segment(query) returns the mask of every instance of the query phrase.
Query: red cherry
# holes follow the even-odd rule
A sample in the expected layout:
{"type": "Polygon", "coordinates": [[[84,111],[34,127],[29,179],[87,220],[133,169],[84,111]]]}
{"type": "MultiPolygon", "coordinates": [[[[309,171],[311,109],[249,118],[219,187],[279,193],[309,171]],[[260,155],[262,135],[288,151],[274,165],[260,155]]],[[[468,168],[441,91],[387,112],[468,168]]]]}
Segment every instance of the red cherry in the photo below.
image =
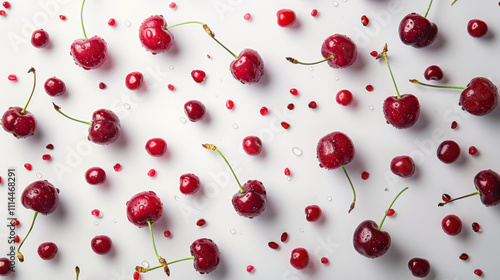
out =
{"type": "Polygon", "coordinates": [[[282,9],[277,11],[277,22],[280,27],[286,27],[292,25],[296,20],[296,15],[294,11],[289,9],[282,9]]]}
{"type": "Polygon", "coordinates": [[[135,195],[126,203],[126,207],[127,217],[130,222],[138,227],[142,227],[148,225],[147,221],[153,223],[157,221],[162,215],[163,209],[162,203],[158,196],[152,191],[143,191],[135,195]]]}
{"type": "Polygon", "coordinates": [[[52,78],[47,79],[45,83],[44,84],[44,88],[46,92],[49,96],[59,96],[65,93],[66,89],[65,83],[60,79],[56,77],[52,77],[52,78]]]}
{"type": "Polygon", "coordinates": [[[205,79],[206,75],[204,71],[200,70],[193,70],[191,73],[191,75],[193,79],[196,83],[202,83],[205,79]]]}
{"type": "Polygon", "coordinates": [[[148,176],[151,177],[155,177],[157,173],[155,169],[150,169],[147,173],[148,176]]]}
{"type": "Polygon", "coordinates": [[[348,90],[344,89],[339,91],[336,96],[336,102],[341,105],[346,106],[352,103],[353,99],[353,97],[352,93],[348,90]]]}
{"type": "Polygon", "coordinates": [[[242,143],[244,151],[249,155],[257,155],[261,153],[262,149],[262,142],[259,137],[253,136],[248,136],[243,139],[243,143],[242,143]]]}
{"type": "Polygon", "coordinates": [[[102,168],[98,167],[92,167],[87,170],[85,174],[85,178],[88,184],[94,185],[103,184],[106,179],[106,174],[104,170],[102,168]]]}
{"type": "Polygon", "coordinates": [[[116,22],[116,20],[112,18],[108,20],[108,25],[111,26],[115,26],[116,22]]]}
{"type": "Polygon", "coordinates": [[[406,178],[410,177],[414,174],[415,170],[415,165],[413,159],[409,156],[404,155],[402,156],[398,156],[392,159],[390,166],[391,171],[395,174],[401,177],[406,178]]]}
{"type": "Polygon", "coordinates": [[[187,101],[184,105],[184,110],[189,120],[193,122],[196,122],[203,119],[205,112],[206,109],[204,105],[200,101],[194,100],[189,100],[191,101],[187,101]]]}
{"type": "Polygon", "coordinates": [[[242,187],[242,189],[232,196],[232,202],[233,206],[237,213],[243,216],[251,219],[260,215],[265,209],[267,199],[267,195],[266,190],[264,186],[260,181],[254,180],[248,180],[242,187]]]}
{"type": "Polygon", "coordinates": [[[45,180],[40,180],[34,182],[30,184],[26,187],[21,195],[21,202],[24,207],[28,209],[31,209],[42,214],[46,215],[54,212],[58,205],[59,199],[59,195],[58,197],[59,190],[55,188],[52,184],[45,180]]]}
{"type": "Polygon", "coordinates": [[[443,78],[443,72],[441,68],[439,66],[435,65],[430,65],[432,66],[427,67],[425,71],[424,72],[424,78],[427,80],[442,80],[443,78]]]}
{"type": "Polygon", "coordinates": [[[356,251],[362,255],[369,258],[375,258],[379,257],[383,255],[389,250],[391,243],[391,238],[389,233],[384,231],[379,230],[377,225],[375,221],[370,220],[366,220],[359,224],[354,233],[353,240],[353,244],[356,251]]]}
{"type": "Polygon", "coordinates": [[[468,112],[474,115],[481,116],[488,114],[494,110],[497,105],[498,101],[498,91],[496,86],[489,80],[485,78],[481,77],[476,77],[471,80],[467,86],[467,88],[461,93],[459,102],[463,109],[468,112]]]}
{"type": "Polygon", "coordinates": [[[167,148],[167,144],[165,140],[161,138],[153,138],[148,140],[145,146],[145,148],[149,155],[156,157],[158,157],[163,156],[166,152],[167,148]]]}
{"type": "Polygon", "coordinates": [[[142,22],[139,28],[139,38],[143,47],[149,51],[153,54],[162,53],[168,50],[171,46],[173,42],[174,37],[166,28],[167,24],[165,20],[162,15],[153,15],[146,19],[142,22]]]}
{"type": "Polygon", "coordinates": [[[247,268],[247,272],[251,273],[252,272],[255,270],[254,266],[250,265],[248,265],[247,268]]]}
{"type": "Polygon", "coordinates": [[[46,31],[42,29],[37,29],[39,30],[36,30],[32,33],[31,42],[32,45],[37,48],[41,48],[45,47],[48,43],[49,39],[49,35],[46,31]]]}
{"type": "Polygon", "coordinates": [[[450,140],[445,140],[447,141],[444,141],[438,146],[437,153],[438,158],[443,162],[448,164],[453,162],[457,160],[460,155],[461,150],[460,149],[459,145],[455,142],[450,140]]]}
{"type": "Polygon", "coordinates": [[[112,239],[105,235],[99,235],[94,237],[91,241],[91,247],[94,252],[100,255],[108,254],[111,249],[112,243],[112,239]]]}
{"type": "Polygon", "coordinates": [[[128,89],[133,90],[139,89],[142,85],[143,81],[144,78],[142,73],[138,72],[132,72],[127,75],[125,80],[125,84],[128,89]]]}
{"type": "Polygon", "coordinates": [[[488,30],[488,26],[487,25],[484,21],[477,19],[473,19],[469,21],[467,25],[467,30],[469,34],[470,35],[477,38],[482,37],[486,34],[488,30]]]}
{"type": "Polygon", "coordinates": [[[454,215],[448,215],[443,218],[443,219],[441,223],[442,228],[446,234],[453,236],[457,235],[461,232],[462,228],[462,222],[460,218],[458,216],[454,215]]]}
{"type": "Polygon", "coordinates": [[[227,100],[226,103],[226,108],[230,110],[234,108],[234,102],[231,100],[227,100]]]}
{"type": "Polygon", "coordinates": [[[71,45],[70,49],[70,53],[74,60],[76,64],[86,70],[96,69],[103,65],[107,58],[107,44],[105,40],[98,36],[94,36],[88,39],[76,39],[71,45]]]}
{"type": "Polygon", "coordinates": [[[39,256],[44,260],[49,260],[54,258],[58,251],[58,248],[56,244],[52,242],[46,242],[41,244],[40,244],[37,251],[39,256]]]}
{"type": "Polygon", "coordinates": [[[306,268],[309,264],[309,255],[308,251],[304,248],[296,248],[294,249],[293,249],[291,254],[290,263],[295,269],[301,270],[306,268]]]}
{"type": "Polygon", "coordinates": [[[9,275],[13,270],[12,269],[12,265],[9,259],[4,257],[3,257],[1,258],[0,259],[0,275],[5,276],[5,275],[9,275]]]}
{"type": "Polygon", "coordinates": [[[427,276],[430,272],[430,263],[425,259],[415,257],[417,258],[413,258],[408,262],[408,266],[413,276],[420,278],[423,278],[427,276]]]}
{"type": "Polygon", "coordinates": [[[195,240],[190,247],[191,254],[194,258],[194,266],[195,270],[202,274],[206,274],[214,271],[217,267],[220,261],[220,253],[217,245],[211,239],[205,238],[195,240]]]}
{"type": "Polygon", "coordinates": [[[269,111],[267,107],[262,107],[259,112],[262,116],[263,116],[267,115],[269,111]]]}
{"type": "Polygon", "coordinates": [[[247,49],[242,50],[238,56],[238,58],[231,62],[230,66],[230,70],[234,78],[244,84],[252,84],[258,82],[264,74],[264,64],[262,59],[258,52],[252,49],[247,48],[247,49]]]}
{"type": "Polygon", "coordinates": [[[328,37],[323,43],[321,49],[322,56],[326,59],[332,56],[334,57],[326,62],[331,66],[331,67],[341,69],[352,65],[355,61],[357,57],[357,48],[355,43],[348,37],[344,35],[339,34],[335,34],[328,37]]]}
{"type": "Polygon", "coordinates": [[[317,146],[317,157],[320,163],[324,168],[329,169],[335,169],[349,163],[353,160],[355,152],[354,146],[351,140],[348,136],[341,132],[333,132],[328,134],[320,139],[317,146]]]}
{"type": "Polygon", "coordinates": [[[306,218],[307,221],[312,222],[316,221],[320,218],[322,213],[321,208],[317,205],[310,205],[305,208],[306,218]]]}
{"type": "Polygon", "coordinates": [[[180,176],[180,186],[179,188],[181,193],[188,195],[196,193],[200,188],[200,186],[201,186],[199,177],[194,174],[190,173],[188,173],[180,176]]]}
{"type": "Polygon", "coordinates": [[[405,44],[414,46],[418,48],[425,47],[433,43],[437,37],[438,31],[437,25],[431,22],[426,18],[416,13],[412,13],[405,16],[400,23],[399,28],[399,33],[401,41],[405,44]]]}

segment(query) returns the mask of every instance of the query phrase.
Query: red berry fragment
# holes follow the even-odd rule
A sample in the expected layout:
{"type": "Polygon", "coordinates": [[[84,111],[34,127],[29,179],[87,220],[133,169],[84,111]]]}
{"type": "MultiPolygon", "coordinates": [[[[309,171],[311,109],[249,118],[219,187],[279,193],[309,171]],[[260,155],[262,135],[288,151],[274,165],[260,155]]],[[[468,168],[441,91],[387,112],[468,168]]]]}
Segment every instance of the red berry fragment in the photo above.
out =
{"type": "Polygon", "coordinates": [[[85,173],[85,178],[86,182],[92,185],[94,185],[103,184],[106,179],[106,174],[105,172],[102,168],[98,167],[90,167],[85,173]]]}
{"type": "Polygon", "coordinates": [[[292,88],[291,90],[290,88],[290,93],[295,96],[299,95],[298,94],[298,90],[294,88],[292,88]]]}
{"type": "Polygon", "coordinates": [[[371,85],[367,85],[366,88],[366,90],[370,92],[374,90],[374,87],[371,85]]]}
{"type": "Polygon", "coordinates": [[[293,110],[294,109],[294,105],[295,104],[291,103],[287,105],[287,107],[289,110],[293,110]]]}
{"type": "Polygon", "coordinates": [[[115,26],[116,22],[116,20],[112,18],[108,20],[108,25],[111,26],[115,26]]]}
{"type": "Polygon", "coordinates": [[[19,226],[20,224],[20,222],[16,219],[12,219],[14,220],[11,220],[10,224],[13,226],[19,226]]]}
{"type": "Polygon", "coordinates": [[[285,168],[284,170],[284,174],[287,176],[290,176],[291,172],[290,172],[289,168],[285,168]]]}
{"type": "Polygon", "coordinates": [[[267,107],[262,107],[260,110],[260,114],[263,116],[267,115],[269,111],[267,107]]]}
{"type": "Polygon", "coordinates": [[[314,8],[311,12],[311,16],[315,17],[318,16],[318,11],[315,9],[314,8]]]}
{"type": "Polygon", "coordinates": [[[442,200],[445,202],[447,202],[451,200],[451,196],[450,195],[445,193],[445,194],[442,195],[442,200]]]}
{"type": "Polygon", "coordinates": [[[32,165],[29,163],[25,163],[24,166],[28,171],[31,171],[32,169],[32,165]]]}
{"type": "Polygon", "coordinates": [[[388,217],[393,216],[395,215],[395,210],[391,209],[390,208],[387,212],[387,216],[390,216],[388,217]]]}
{"type": "Polygon", "coordinates": [[[367,26],[369,22],[369,20],[367,16],[365,15],[364,14],[361,18],[361,23],[362,21],[363,26],[367,26]]]}
{"type": "Polygon", "coordinates": [[[46,144],[46,149],[52,150],[53,148],[54,150],[54,145],[52,144],[48,144],[47,146],[46,144]]]}
{"type": "Polygon", "coordinates": [[[121,171],[122,167],[121,164],[117,163],[113,166],[113,168],[116,172],[121,171]]]}
{"type": "Polygon", "coordinates": [[[20,238],[17,234],[14,238],[14,242],[17,243],[21,242],[20,241],[20,238]]]}
{"type": "Polygon", "coordinates": [[[169,8],[174,9],[177,7],[176,3],[175,2],[171,2],[169,5],[169,8]]]}
{"type": "Polygon", "coordinates": [[[346,89],[339,91],[336,96],[336,102],[341,105],[346,106],[352,103],[353,97],[352,93],[348,90],[344,90],[346,89]]]}
{"type": "Polygon", "coordinates": [[[281,236],[281,242],[286,242],[288,238],[288,234],[287,232],[283,232],[281,236]]]}
{"type": "Polygon", "coordinates": [[[139,89],[142,85],[144,80],[144,77],[142,73],[135,71],[128,74],[125,79],[125,84],[128,89],[133,90],[139,89]]]}
{"type": "Polygon", "coordinates": [[[191,72],[191,76],[196,83],[201,83],[205,80],[206,74],[203,70],[194,70],[191,72]]]}
{"type": "Polygon", "coordinates": [[[249,273],[253,272],[255,268],[253,267],[255,266],[249,265],[247,267],[247,272],[249,272],[249,273]]]}
{"type": "Polygon", "coordinates": [[[140,276],[140,273],[136,271],[135,271],[133,275],[133,279],[135,280],[139,280],[140,276]]]}
{"type": "Polygon", "coordinates": [[[175,89],[174,85],[170,84],[167,85],[169,86],[167,86],[170,91],[174,91],[175,89]]]}
{"type": "Polygon", "coordinates": [[[164,237],[169,238],[171,237],[171,232],[169,230],[165,230],[164,233],[164,237]]]}
{"type": "Polygon", "coordinates": [[[243,139],[242,144],[244,151],[249,155],[256,155],[260,154],[263,148],[262,147],[262,142],[259,137],[255,136],[248,136],[243,139]]]}
{"type": "Polygon", "coordinates": [[[361,177],[363,180],[367,180],[369,177],[369,172],[365,171],[363,171],[361,175],[361,177]]]}
{"type": "Polygon", "coordinates": [[[107,87],[105,83],[101,82],[99,84],[99,89],[101,89],[101,90],[106,88],[107,87]]]}
{"type": "Polygon", "coordinates": [[[311,101],[308,105],[309,108],[313,109],[317,108],[317,103],[315,101],[311,101]]]}
{"type": "Polygon", "coordinates": [[[370,52],[370,55],[373,57],[377,57],[378,56],[378,52],[377,51],[374,51],[370,52]]]}
{"type": "Polygon", "coordinates": [[[163,156],[166,152],[167,148],[167,144],[165,140],[161,138],[150,138],[146,143],[145,148],[148,154],[154,157],[159,157],[163,156]]]}
{"type": "Polygon", "coordinates": [[[316,221],[320,218],[322,213],[321,208],[317,205],[310,205],[305,208],[306,218],[307,221],[312,222],[316,221]]]}
{"type": "Polygon", "coordinates": [[[250,13],[246,13],[244,16],[244,19],[248,21],[249,20],[251,19],[251,14],[250,13]]]}
{"type": "Polygon", "coordinates": [[[453,121],[451,125],[452,130],[453,129],[456,129],[458,127],[458,123],[455,121],[453,121]]]}
{"type": "Polygon", "coordinates": [[[329,262],[329,259],[325,257],[322,257],[321,259],[321,263],[326,264],[330,263],[329,262]]]}
{"type": "Polygon", "coordinates": [[[66,16],[62,15],[61,15],[58,17],[62,20],[66,20],[66,16]]]}
{"type": "Polygon", "coordinates": [[[482,228],[481,227],[477,222],[473,222],[472,224],[472,228],[474,232],[482,232],[482,228]]]}
{"type": "Polygon", "coordinates": [[[308,251],[304,248],[297,248],[292,251],[290,261],[291,265],[296,269],[301,270],[306,268],[309,264],[309,256],[308,251]]]}
{"type": "Polygon", "coordinates": [[[155,169],[150,169],[147,174],[149,177],[155,177],[157,173],[155,169]]]}
{"type": "Polygon", "coordinates": [[[6,1],[2,3],[3,7],[7,9],[9,9],[11,6],[9,2],[6,1]]]}
{"type": "Polygon", "coordinates": [[[285,129],[289,129],[290,125],[289,123],[285,122],[281,122],[281,126],[285,129]]]}
{"type": "Polygon", "coordinates": [[[227,110],[228,109],[230,110],[234,108],[234,102],[232,100],[227,100],[226,103],[227,110]]]}
{"type": "Polygon", "coordinates": [[[482,276],[483,275],[483,271],[480,269],[475,269],[474,271],[474,275],[475,274],[479,276],[482,276]]]}
{"type": "Polygon", "coordinates": [[[268,245],[271,249],[275,249],[275,250],[279,248],[279,247],[278,243],[274,242],[272,242],[272,241],[268,243],[268,245]]]}
{"type": "Polygon", "coordinates": [[[9,75],[8,76],[8,80],[11,81],[17,81],[17,76],[15,74],[11,74],[9,75]]]}
{"type": "Polygon", "coordinates": [[[463,253],[458,257],[462,260],[468,260],[469,258],[468,254],[464,253],[463,253]]]}
{"type": "Polygon", "coordinates": [[[3,10],[0,10],[0,16],[5,16],[6,14],[7,13],[3,10]]]}
{"type": "Polygon", "coordinates": [[[103,216],[101,211],[97,209],[93,209],[91,212],[92,215],[96,217],[101,218],[103,216]]]}
{"type": "Polygon", "coordinates": [[[287,27],[293,24],[296,20],[296,15],[294,11],[289,9],[282,9],[277,12],[277,22],[280,27],[287,27]]]}
{"type": "Polygon", "coordinates": [[[51,159],[51,155],[47,154],[43,154],[45,155],[42,155],[42,160],[47,161],[51,159]]]}
{"type": "Polygon", "coordinates": [[[204,219],[199,219],[198,221],[197,219],[196,225],[200,227],[206,225],[206,220],[204,219]]]}
{"type": "Polygon", "coordinates": [[[476,155],[478,153],[478,149],[474,146],[470,146],[469,149],[469,154],[472,155],[476,155]]]}

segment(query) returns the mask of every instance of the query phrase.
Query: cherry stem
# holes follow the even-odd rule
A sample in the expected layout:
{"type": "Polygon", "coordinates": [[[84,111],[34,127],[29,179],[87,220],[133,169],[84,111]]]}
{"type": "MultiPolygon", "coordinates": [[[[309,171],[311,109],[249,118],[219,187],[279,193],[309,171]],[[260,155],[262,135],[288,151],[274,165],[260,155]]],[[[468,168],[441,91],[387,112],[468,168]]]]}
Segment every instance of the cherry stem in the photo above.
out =
{"type": "Polygon", "coordinates": [[[62,108],[54,103],[52,103],[56,111],[59,112],[59,113],[67,118],[72,120],[78,122],[89,125],[92,125],[92,122],[83,121],[78,119],[73,118],[67,115],[60,110],[62,108]]]}
{"type": "Polygon", "coordinates": [[[466,87],[452,86],[444,86],[434,85],[423,83],[415,79],[410,79],[409,81],[412,83],[421,85],[430,87],[441,88],[457,89],[464,90],[466,89],[466,87]]]}
{"type": "MultiPolygon", "coordinates": [[[[169,265],[180,262],[190,260],[194,260],[195,258],[196,257],[193,256],[189,257],[173,261],[166,263],[169,265]]],[[[162,267],[161,265],[159,266],[158,266],[142,270],[140,269],[138,269],[142,271],[139,271],[143,273],[148,272],[154,270],[155,270],[162,267]]]]}
{"type": "Polygon", "coordinates": [[[83,32],[84,38],[86,40],[88,39],[86,33],[83,21],[83,12],[85,1],[85,0],[82,1],[82,2],[80,14],[80,19],[83,32]]]}
{"type": "Polygon", "coordinates": [[[388,67],[392,80],[393,83],[396,90],[397,95],[397,99],[400,99],[401,97],[396,83],[395,80],[392,70],[390,66],[389,61],[387,57],[387,54],[388,48],[386,43],[385,45],[382,52],[382,53],[377,56],[376,59],[378,59],[382,57],[384,58],[388,67]]]}
{"type": "Polygon", "coordinates": [[[186,21],[188,22],[184,22],[168,26],[165,27],[166,31],[167,30],[174,27],[187,24],[198,24],[202,25],[206,33],[215,41],[222,47],[227,51],[236,59],[238,59],[238,56],[235,54],[223,44],[218,40],[215,37],[215,35],[208,26],[208,25],[202,22],[198,21],[186,21]]]}
{"type": "Polygon", "coordinates": [[[36,81],[36,71],[32,66],[28,71],[28,73],[32,72],[34,76],[34,80],[32,90],[28,100],[26,104],[22,110],[21,109],[20,114],[25,114],[27,108],[29,103],[30,103],[32,97],[35,89],[36,81]]]}
{"type": "Polygon", "coordinates": [[[241,194],[242,193],[244,193],[244,190],[239,181],[233,169],[226,158],[225,157],[215,145],[211,144],[202,144],[203,147],[209,150],[216,151],[224,160],[229,167],[231,171],[239,186],[241,194]]]}
{"type": "Polygon", "coordinates": [[[350,178],[343,164],[342,166],[341,166],[350,184],[353,194],[353,200],[350,206],[350,208],[348,212],[349,213],[354,209],[356,200],[356,193],[354,187],[350,178]]]}
{"type": "Polygon", "coordinates": [[[158,253],[156,247],[155,243],[154,236],[152,229],[152,225],[150,220],[145,221],[147,222],[150,232],[151,237],[154,250],[156,255],[159,261],[161,258],[158,253]]]}
{"type": "Polygon", "coordinates": [[[313,65],[321,63],[326,61],[331,60],[335,58],[333,55],[330,55],[330,56],[322,60],[316,62],[312,62],[306,63],[307,62],[302,62],[294,58],[290,57],[286,57],[286,60],[294,64],[309,65],[313,65]]]}
{"type": "Polygon", "coordinates": [[[405,188],[399,192],[395,198],[393,200],[385,213],[385,214],[381,222],[378,227],[378,230],[380,230],[386,218],[388,213],[389,213],[389,209],[390,210],[397,199],[402,193],[408,189],[408,187],[405,188]]]}
{"type": "Polygon", "coordinates": [[[80,269],[77,265],[75,268],[76,278],[76,280],[78,280],[79,279],[80,269]]]}
{"type": "Polygon", "coordinates": [[[458,0],[454,0],[451,4],[450,6],[454,5],[454,3],[458,0]]]}
{"type": "Polygon", "coordinates": [[[442,202],[437,205],[440,207],[441,207],[451,202],[461,199],[476,195],[480,195],[480,193],[481,192],[477,191],[476,192],[456,198],[450,200],[446,202],[442,202]]]}
{"type": "Polygon", "coordinates": [[[424,16],[424,18],[427,18],[427,16],[429,12],[431,6],[433,2],[433,0],[431,0],[427,10],[424,16]]]}
{"type": "Polygon", "coordinates": [[[33,227],[36,219],[39,212],[36,211],[33,218],[31,225],[27,233],[22,241],[18,247],[17,252],[17,256],[20,262],[22,262],[24,261],[24,257],[20,251],[21,248],[27,238],[32,230],[33,227]]]}

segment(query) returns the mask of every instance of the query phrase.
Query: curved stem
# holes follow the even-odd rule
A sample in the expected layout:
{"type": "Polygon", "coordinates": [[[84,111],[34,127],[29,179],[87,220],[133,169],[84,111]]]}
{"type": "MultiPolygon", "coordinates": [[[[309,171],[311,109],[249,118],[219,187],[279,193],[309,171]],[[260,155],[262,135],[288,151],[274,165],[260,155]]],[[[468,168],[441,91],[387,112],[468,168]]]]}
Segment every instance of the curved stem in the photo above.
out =
{"type": "Polygon", "coordinates": [[[397,199],[402,193],[408,189],[408,187],[405,188],[399,192],[395,198],[393,200],[386,211],[384,216],[381,222],[378,227],[378,230],[380,230],[386,218],[389,211],[390,210],[397,199]]]}
{"type": "Polygon", "coordinates": [[[80,279],[79,278],[80,270],[78,266],[76,266],[75,269],[76,276],[76,280],[80,279]]]}
{"type": "Polygon", "coordinates": [[[431,0],[427,10],[424,16],[424,18],[426,18],[428,14],[433,1],[434,0],[431,0]]]}
{"type": "Polygon", "coordinates": [[[71,120],[85,124],[90,125],[92,125],[92,122],[83,121],[78,119],[73,118],[67,115],[60,110],[61,108],[61,107],[57,105],[54,102],[53,105],[56,111],[60,113],[62,115],[71,120]]]}
{"type": "Polygon", "coordinates": [[[476,195],[480,195],[479,189],[478,191],[474,192],[470,194],[466,195],[456,198],[450,200],[446,202],[442,202],[437,205],[440,207],[441,207],[451,202],[461,199],[472,196],[476,195]]]}
{"type": "Polygon", "coordinates": [[[377,59],[381,57],[383,57],[385,60],[389,70],[392,80],[393,83],[396,90],[397,95],[397,99],[400,99],[401,97],[401,96],[398,89],[392,70],[390,66],[389,61],[387,57],[387,54],[388,48],[386,43],[382,52],[378,57],[377,55],[377,59]]]}
{"type": "Polygon", "coordinates": [[[33,95],[35,89],[36,81],[36,71],[32,66],[28,71],[28,73],[32,72],[34,76],[34,80],[32,90],[28,100],[24,107],[20,112],[20,114],[25,114],[27,108],[33,95]]]}
{"type": "Polygon", "coordinates": [[[36,219],[39,212],[36,211],[33,218],[31,225],[26,235],[18,247],[17,252],[17,256],[20,262],[22,262],[24,261],[24,257],[20,251],[21,248],[27,238],[32,230],[33,227],[36,219]]]}
{"type": "Polygon", "coordinates": [[[442,88],[457,89],[464,90],[468,87],[449,86],[444,86],[434,85],[423,83],[415,79],[410,79],[409,81],[412,83],[421,85],[431,87],[438,88],[442,88]]]}
{"type": "Polygon", "coordinates": [[[224,160],[229,167],[231,171],[239,186],[241,194],[242,193],[244,193],[244,190],[237,177],[233,169],[226,158],[225,157],[215,145],[211,144],[202,144],[203,147],[210,150],[216,151],[224,160]]]}
{"type": "MultiPolygon", "coordinates": [[[[190,256],[192,257],[189,257],[173,261],[166,263],[169,265],[180,262],[190,260],[194,260],[194,256],[190,256]]],[[[161,265],[159,266],[158,266],[146,269],[145,270],[144,272],[148,272],[162,267],[161,265]]]]}
{"type": "Polygon", "coordinates": [[[316,62],[312,62],[306,63],[307,62],[302,62],[294,58],[290,57],[286,57],[286,60],[294,64],[309,65],[313,65],[321,63],[335,58],[333,55],[330,55],[330,56],[322,60],[316,62]]]}
{"type": "Polygon", "coordinates": [[[88,39],[86,33],[83,21],[83,12],[85,1],[85,0],[82,1],[82,2],[80,14],[80,19],[83,32],[84,38],[86,40],[88,39]]]}
{"type": "Polygon", "coordinates": [[[156,255],[159,261],[161,258],[158,253],[156,247],[155,243],[154,236],[152,229],[152,225],[150,221],[151,220],[147,220],[147,222],[150,232],[151,237],[154,250],[156,255]]]}
{"type": "Polygon", "coordinates": [[[350,184],[353,194],[353,200],[350,206],[350,208],[348,212],[349,213],[354,209],[356,200],[356,193],[354,187],[350,178],[343,164],[342,166],[341,166],[350,184]]]}
{"type": "Polygon", "coordinates": [[[453,0],[453,1],[450,6],[454,5],[457,0],[453,0]]]}

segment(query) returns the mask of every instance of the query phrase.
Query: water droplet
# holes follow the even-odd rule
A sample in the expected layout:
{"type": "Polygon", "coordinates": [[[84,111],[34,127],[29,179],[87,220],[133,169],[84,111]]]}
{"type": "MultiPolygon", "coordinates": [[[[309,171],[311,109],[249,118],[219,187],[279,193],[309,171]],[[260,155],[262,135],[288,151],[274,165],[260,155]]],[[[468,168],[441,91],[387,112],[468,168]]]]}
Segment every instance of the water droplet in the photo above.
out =
{"type": "Polygon", "coordinates": [[[299,231],[303,233],[304,231],[304,229],[303,228],[298,229],[301,230],[299,231]]]}
{"type": "Polygon", "coordinates": [[[174,70],[174,66],[170,66],[169,68],[170,70],[174,70]]]}
{"type": "Polygon", "coordinates": [[[312,80],[314,78],[314,74],[311,74],[310,77],[312,80]]]}
{"type": "Polygon", "coordinates": [[[117,220],[115,219],[111,220],[114,222],[112,223],[117,223],[117,220]]]}
{"type": "Polygon", "coordinates": [[[335,1],[333,1],[333,5],[334,7],[338,7],[338,3],[335,1]]]}
{"type": "Polygon", "coordinates": [[[370,110],[374,110],[374,106],[370,105],[369,108],[370,110]]]}
{"type": "Polygon", "coordinates": [[[42,174],[40,173],[36,173],[36,177],[40,179],[42,178],[42,174]]]}
{"type": "Polygon", "coordinates": [[[389,191],[389,189],[387,188],[385,188],[384,191],[389,191]]]}
{"type": "Polygon", "coordinates": [[[236,230],[232,228],[230,229],[230,233],[234,235],[236,232],[236,230]]]}
{"type": "Polygon", "coordinates": [[[147,261],[143,261],[142,264],[143,267],[145,268],[149,268],[149,263],[147,261]]]}
{"type": "Polygon", "coordinates": [[[309,66],[308,69],[310,71],[314,71],[314,67],[313,66],[309,66]]]}
{"type": "Polygon", "coordinates": [[[335,77],[335,80],[338,81],[339,81],[339,77],[335,77]]]}
{"type": "Polygon", "coordinates": [[[286,180],[288,181],[291,181],[291,176],[286,176],[286,180]]]}
{"type": "Polygon", "coordinates": [[[181,199],[176,195],[174,195],[174,200],[178,201],[181,199]]]}
{"type": "Polygon", "coordinates": [[[236,129],[238,128],[238,125],[235,123],[233,123],[232,126],[235,130],[236,129]]]}
{"type": "Polygon", "coordinates": [[[97,226],[100,224],[98,223],[100,222],[96,221],[93,223],[97,226]]]}
{"type": "Polygon", "coordinates": [[[180,121],[181,123],[185,124],[187,122],[186,118],[182,117],[181,116],[180,121]]]}
{"type": "Polygon", "coordinates": [[[293,147],[292,150],[293,154],[297,156],[301,156],[302,155],[302,151],[301,149],[297,147],[293,147]]]}
{"type": "Polygon", "coordinates": [[[125,26],[130,27],[131,26],[131,22],[128,20],[125,21],[125,26]]]}
{"type": "Polygon", "coordinates": [[[331,196],[329,196],[328,195],[327,200],[331,202],[333,200],[331,196]]]}
{"type": "Polygon", "coordinates": [[[126,103],[122,106],[127,110],[129,110],[131,108],[130,104],[126,103]]]}

